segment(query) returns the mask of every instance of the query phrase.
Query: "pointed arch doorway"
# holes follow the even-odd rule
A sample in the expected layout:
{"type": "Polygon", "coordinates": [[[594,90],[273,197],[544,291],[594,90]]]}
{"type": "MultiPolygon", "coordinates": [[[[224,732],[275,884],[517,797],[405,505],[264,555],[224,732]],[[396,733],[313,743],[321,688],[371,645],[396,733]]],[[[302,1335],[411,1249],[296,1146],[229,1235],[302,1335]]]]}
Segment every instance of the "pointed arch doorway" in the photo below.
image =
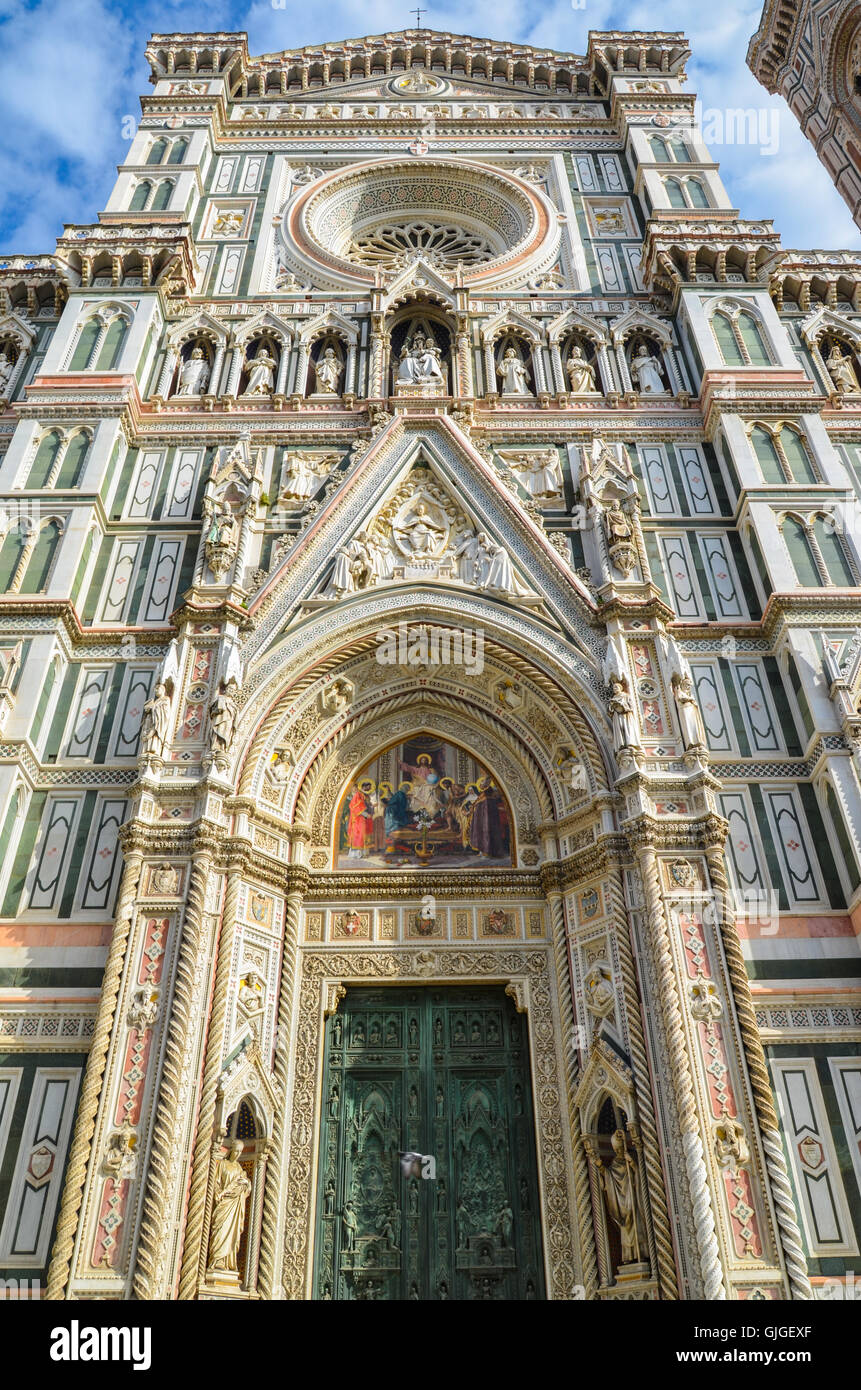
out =
{"type": "Polygon", "coordinates": [[[527,1025],[501,985],[412,985],[388,987],[351,987],[326,1026],[317,1185],[314,1298],[324,1300],[420,1301],[544,1299],[544,1268],[527,1025]],[[405,1172],[399,1154],[420,1154],[405,1172]]]}

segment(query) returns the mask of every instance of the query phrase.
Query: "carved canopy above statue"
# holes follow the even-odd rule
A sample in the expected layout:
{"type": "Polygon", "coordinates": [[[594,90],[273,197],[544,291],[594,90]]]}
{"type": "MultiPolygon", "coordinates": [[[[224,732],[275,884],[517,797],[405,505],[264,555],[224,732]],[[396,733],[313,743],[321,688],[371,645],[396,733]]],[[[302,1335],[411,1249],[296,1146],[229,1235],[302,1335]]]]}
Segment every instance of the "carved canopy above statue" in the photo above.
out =
{"type": "Polygon", "coordinates": [[[363,767],[350,782],[336,816],[335,866],[341,869],[376,870],[382,867],[411,868],[431,865],[435,868],[507,867],[512,864],[512,819],[506,798],[487,769],[464,750],[434,735],[418,733],[386,749],[363,767]]]}

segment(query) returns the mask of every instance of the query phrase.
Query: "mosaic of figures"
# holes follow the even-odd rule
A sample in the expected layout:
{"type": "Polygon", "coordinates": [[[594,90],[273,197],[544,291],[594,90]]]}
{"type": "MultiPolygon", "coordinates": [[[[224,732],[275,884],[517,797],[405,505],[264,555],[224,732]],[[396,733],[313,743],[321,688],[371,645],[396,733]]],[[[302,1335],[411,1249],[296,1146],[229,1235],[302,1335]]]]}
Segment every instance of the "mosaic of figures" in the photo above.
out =
{"type": "Polygon", "coordinates": [[[337,817],[336,867],[347,869],[412,868],[419,866],[448,867],[510,866],[512,862],[512,820],[505,797],[487,769],[464,751],[434,736],[418,734],[380,754],[359,771],[346,792],[337,817]]]}

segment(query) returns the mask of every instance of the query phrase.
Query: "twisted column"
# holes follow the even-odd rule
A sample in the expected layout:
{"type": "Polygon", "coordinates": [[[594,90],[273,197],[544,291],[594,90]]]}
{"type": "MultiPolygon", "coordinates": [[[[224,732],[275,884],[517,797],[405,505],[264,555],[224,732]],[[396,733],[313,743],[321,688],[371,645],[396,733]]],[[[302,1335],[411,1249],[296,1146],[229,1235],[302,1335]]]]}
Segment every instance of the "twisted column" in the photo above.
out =
{"type": "Polygon", "coordinates": [[[695,1224],[695,1236],[699,1257],[706,1300],[722,1300],[726,1297],[706,1166],[700,1137],[696,1101],[689,1058],[687,1053],[676,977],[668,928],[659,886],[657,857],[650,846],[637,849],[645,898],[651,948],[655,959],[659,996],[670,1061],[670,1080],[675,1092],[687,1176],[695,1224]]]}
{"type": "Polygon", "coordinates": [[[653,1244],[653,1270],[658,1275],[662,1296],[667,1299],[678,1299],[679,1292],[675,1258],[670,1232],[671,1228],[665,1190],[644,1034],[640,1009],[640,994],[629,933],[630,927],[619,871],[613,871],[608,879],[619,954],[622,990],[628,1027],[629,1044],[636,1091],[639,1129],[641,1134],[651,1215],[650,1228],[650,1248],[653,1244]]]}
{"type": "Polygon", "coordinates": [[[580,1237],[581,1273],[586,1301],[595,1299],[599,1282],[598,1257],[595,1239],[592,1191],[588,1161],[584,1148],[579,1112],[574,1112],[572,1119],[572,1135],[574,1170],[574,1196],[580,1237]]]}
{"type": "Polygon", "coordinates": [[[722,849],[711,847],[706,852],[711,882],[717,901],[721,935],[761,1137],[766,1166],[774,1200],[781,1243],[793,1299],[809,1300],[813,1298],[791,1187],[785,1161],[764,1050],[755,1018],[748,975],[734,919],[728,910],[729,886],[722,849]]]}
{"type": "Polygon", "coordinates": [[[206,1048],[206,1057],[202,1081],[195,1143],[192,1162],[190,1193],[185,1223],[179,1296],[180,1300],[195,1298],[199,1281],[204,1278],[206,1259],[206,1210],[218,1082],[221,1071],[229,1003],[228,992],[233,944],[236,929],[238,900],[241,886],[241,866],[230,866],[227,872],[227,885],[222,912],[221,929],[206,1048]]]}
{"type": "Polygon", "coordinates": [[[212,863],[212,852],[207,847],[193,857],[159,1090],[152,1126],[152,1138],[133,1285],[134,1297],[144,1300],[160,1299],[170,1293],[166,1286],[165,1255],[172,1234],[168,1208],[175,1195],[175,1152],[180,1146],[179,1130],[191,1085],[190,1055],[201,1002],[200,975],[206,941],[205,920],[205,894],[212,863]]]}
{"type": "Polygon", "coordinates": [[[130,935],[136,894],[143,856],[138,850],[127,854],[119,891],[116,917],[104,973],[99,1007],[79,1101],[73,1139],[70,1147],[64,1188],[45,1296],[49,1299],[62,1300],[69,1277],[76,1233],[99,1104],[124,964],[130,935]]]}
{"type": "Polygon", "coordinates": [[[288,893],[286,901],[285,928],[280,986],[274,1072],[280,1096],[280,1103],[273,1128],[273,1142],[267,1170],[261,1229],[258,1286],[261,1297],[272,1300],[279,1296],[276,1286],[276,1256],[280,1193],[287,1128],[287,1084],[290,1059],[289,1048],[290,1027],[294,998],[302,893],[296,889],[288,893]]]}
{"type": "Polygon", "coordinates": [[[598,1283],[596,1251],[592,1208],[586,1159],[582,1148],[580,1120],[574,1102],[576,1087],[578,1060],[575,1050],[575,1023],[572,986],[563,900],[560,893],[552,892],[547,895],[551,913],[554,959],[559,995],[558,999],[564,1052],[564,1070],[568,1109],[572,1125],[572,1154],[574,1166],[574,1194],[578,1220],[581,1273],[587,1299],[594,1297],[598,1283]]]}

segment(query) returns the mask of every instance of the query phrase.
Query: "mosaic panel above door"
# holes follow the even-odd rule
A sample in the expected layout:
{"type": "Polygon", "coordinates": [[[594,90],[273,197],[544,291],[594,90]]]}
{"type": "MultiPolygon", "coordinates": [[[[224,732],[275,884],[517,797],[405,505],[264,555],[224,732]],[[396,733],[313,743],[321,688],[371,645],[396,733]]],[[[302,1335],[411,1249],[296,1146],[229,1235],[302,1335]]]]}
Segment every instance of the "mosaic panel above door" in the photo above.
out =
{"type": "Polygon", "coordinates": [[[465,750],[429,734],[417,734],[379,754],[362,768],[347,788],[336,817],[335,863],[337,868],[353,870],[391,868],[466,868],[512,865],[512,820],[506,798],[491,773],[465,750]]]}

